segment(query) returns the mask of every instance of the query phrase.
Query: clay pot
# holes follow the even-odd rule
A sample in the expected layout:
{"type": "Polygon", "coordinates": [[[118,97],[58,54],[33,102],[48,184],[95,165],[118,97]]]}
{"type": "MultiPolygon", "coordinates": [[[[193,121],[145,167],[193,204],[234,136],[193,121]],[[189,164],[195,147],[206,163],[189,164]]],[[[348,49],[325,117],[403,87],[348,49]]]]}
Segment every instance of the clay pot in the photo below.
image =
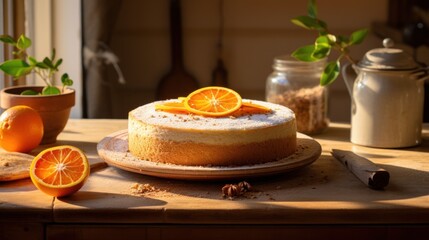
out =
{"type": "Polygon", "coordinates": [[[69,118],[71,109],[75,104],[75,90],[70,88],[66,89],[65,93],[58,95],[40,96],[42,95],[20,95],[21,92],[29,89],[40,92],[43,88],[42,86],[17,86],[13,87],[5,88],[0,91],[0,108],[6,109],[18,105],[26,105],[38,111],[43,120],[44,128],[44,135],[41,144],[46,144],[55,143],[58,135],[62,132],[69,118]]]}

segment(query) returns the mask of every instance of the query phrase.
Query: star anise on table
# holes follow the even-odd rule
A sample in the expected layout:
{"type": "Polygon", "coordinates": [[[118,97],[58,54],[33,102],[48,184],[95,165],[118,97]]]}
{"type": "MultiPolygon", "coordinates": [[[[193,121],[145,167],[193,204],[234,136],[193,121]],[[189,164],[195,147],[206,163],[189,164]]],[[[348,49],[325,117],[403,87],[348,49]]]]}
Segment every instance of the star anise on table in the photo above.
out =
{"type": "Polygon", "coordinates": [[[227,184],[222,187],[222,193],[224,198],[228,197],[229,199],[233,199],[242,195],[246,192],[251,190],[251,186],[248,182],[244,181],[242,181],[237,184],[227,184]]]}

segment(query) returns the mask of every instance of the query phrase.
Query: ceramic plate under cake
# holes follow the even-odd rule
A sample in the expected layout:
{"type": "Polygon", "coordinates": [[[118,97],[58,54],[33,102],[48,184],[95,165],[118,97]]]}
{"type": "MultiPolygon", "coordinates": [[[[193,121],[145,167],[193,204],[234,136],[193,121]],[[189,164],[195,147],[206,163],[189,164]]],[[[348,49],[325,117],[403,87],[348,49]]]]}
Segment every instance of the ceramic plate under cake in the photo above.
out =
{"type": "Polygon", "coordinates": [[[297,133],[297,150],[292,156],[275,161],[260,164],[237,166],[188,166],[154,162],[137,158],[128,150],[128,130],[122,130],[113,133],[107,136],[100,141],[97,146],[98,153],[101,158],[110,165],[124,170],[147,175],[172,179],[191,180],[219,180],[257,177],[285,173],[300,169],[309,165],[318,159],[321,154],[321,147],[319,143],[310,137],[301,133],[297,133]]]}

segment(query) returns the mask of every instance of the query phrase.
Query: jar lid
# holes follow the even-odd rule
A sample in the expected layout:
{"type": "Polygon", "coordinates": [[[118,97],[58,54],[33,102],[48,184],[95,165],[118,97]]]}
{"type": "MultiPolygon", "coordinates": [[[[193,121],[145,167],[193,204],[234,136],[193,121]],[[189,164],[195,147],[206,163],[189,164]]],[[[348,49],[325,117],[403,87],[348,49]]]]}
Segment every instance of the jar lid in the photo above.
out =
{"type": "Polygon", "coordinates": [[[419,68],[420,66],[413,58],[410,54],[406,53],[403,49],[392,48],[394,44],[392,39],[387,38],[383,40],[383,44],[384,48],[379,48],[373,49],[367,52],[362,60],[357,65],[362,68],[382,70],[409,70],[419,68]]]}
{"type": "Polygon", "coordinates": [[[300,61],[296,59],[289,55],[282,55],[274,58],[274,60],[273,69],[281,71],[286,71],[284,70],[292,69],[296,72],[297,71],[305,71],[317,69],[322,68],[322,70],[325,66],[328,58],[324,58],[317,61],[311,62],[300,61]]]}

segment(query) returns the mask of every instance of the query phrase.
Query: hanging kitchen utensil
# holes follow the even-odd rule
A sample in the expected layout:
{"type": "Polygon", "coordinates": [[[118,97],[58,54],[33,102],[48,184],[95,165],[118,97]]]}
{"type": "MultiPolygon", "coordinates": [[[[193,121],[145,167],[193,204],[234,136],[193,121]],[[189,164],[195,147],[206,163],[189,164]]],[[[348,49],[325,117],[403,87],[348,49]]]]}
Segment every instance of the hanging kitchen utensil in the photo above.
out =
{"type": "Polygon", "coordinates": [[[427,40],[429,36],[429,28],[422,22],[416,22],[408,24],[403,28],[402,34],[403,34],[403,42],[409,45],[413,48],[413,56],[416,61],[417,61],[417,49],[421,46],[427,43],[427,40]]]}
{"type": "Polygon", "coordinates": [[[223,0],[219,0],[219,27],[218,38],[217,49],[218,53],[217,58],[217,64],[215,68],[213,69],[212,74],[212,85],[217,86],[229,87],[228,86],[228,72],[225,67],[223,60],[223,35],[224,25],[223,0]]]}
{"type": "Polygon", "coordinates": [[[167,75],[162,78],[157,87],[156,97],[158,100],[165,99],[169,99],[176,98],[182,96],[186,96],[193,91],[199,87],[198,81],[189,73],[185,69],[183,61],[182,30],[181,15],[181,9],[180,0],[170,0],[170,28],[171,50],[171,60],[172,66],[170,71],[167,75]]]}
{"type": "MultiPolygon", "coordinates": [[[[426,22],[419,21],[414,23],[408,24],[404,27],[402,32],[403,36],[403,42],[409,45],[413,48],[413,56],[416,62],[418,61],[417,56],[417,49],[423,45],[428,44],[429,32],[429,28],[426,22]]],[[[429,82],[426,80],[424,84],[424,92],[426,93],[424,97],[424,105],[423,122],[429,122],[429,82]]]]}

